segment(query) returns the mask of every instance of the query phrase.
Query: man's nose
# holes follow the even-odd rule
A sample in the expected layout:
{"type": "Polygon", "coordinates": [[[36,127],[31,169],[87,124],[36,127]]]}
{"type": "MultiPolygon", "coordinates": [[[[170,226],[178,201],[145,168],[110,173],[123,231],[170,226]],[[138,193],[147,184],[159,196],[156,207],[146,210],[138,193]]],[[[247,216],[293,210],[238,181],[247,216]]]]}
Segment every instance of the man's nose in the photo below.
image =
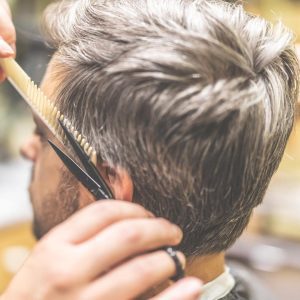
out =
{"type": "Polygon", "coordinates": [[[30,138],[25,141],[21,147],[20,150],[21,155],[26,159],[30,160],[33,162],[35,162],[40,146],[40,139],[38,135],[33,134],[30,138]]]}

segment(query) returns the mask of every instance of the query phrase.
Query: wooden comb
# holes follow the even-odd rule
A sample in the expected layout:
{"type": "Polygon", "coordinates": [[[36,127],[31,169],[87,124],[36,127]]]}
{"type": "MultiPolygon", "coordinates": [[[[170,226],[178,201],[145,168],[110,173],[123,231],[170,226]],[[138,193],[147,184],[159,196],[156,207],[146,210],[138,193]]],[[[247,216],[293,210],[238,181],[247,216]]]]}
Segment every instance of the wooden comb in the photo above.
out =
{"type": "Polygon", "coordinates": [[[96,152],[92,146],[88,143],[87,139],[74,128],[71,123],[58,109],[32,80],[13,58],[6,58],[4,59],[0,59],[0,66],[4,71],[9,81],[28,104],[32,110],[42,121],[57,139],[64,144],[66,143],[65,135],[58,121],[59,120],[65,125],[74,136],[84,151],[89,157],[91,162],[95,165],[97,164],[97,157],[96,152]]]}

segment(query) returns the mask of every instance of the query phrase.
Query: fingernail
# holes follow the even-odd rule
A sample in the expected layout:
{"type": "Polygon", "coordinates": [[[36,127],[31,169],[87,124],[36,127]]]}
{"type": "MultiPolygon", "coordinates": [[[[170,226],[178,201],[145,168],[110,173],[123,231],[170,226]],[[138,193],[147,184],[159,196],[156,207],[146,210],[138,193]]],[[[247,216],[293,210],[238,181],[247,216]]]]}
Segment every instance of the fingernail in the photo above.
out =
{"type": "Polygon", "coordinates": [[[15,55],[16,51],[16,44],[14,43],[9,45],[10,46],[14,53],[15,55]]]}
{"type": "Polygon", "coordinates": [[[1,54],[4,55],[13,55],[14,53],[13,49],[2,39],[0,39],[0,56],[1,54]]]}

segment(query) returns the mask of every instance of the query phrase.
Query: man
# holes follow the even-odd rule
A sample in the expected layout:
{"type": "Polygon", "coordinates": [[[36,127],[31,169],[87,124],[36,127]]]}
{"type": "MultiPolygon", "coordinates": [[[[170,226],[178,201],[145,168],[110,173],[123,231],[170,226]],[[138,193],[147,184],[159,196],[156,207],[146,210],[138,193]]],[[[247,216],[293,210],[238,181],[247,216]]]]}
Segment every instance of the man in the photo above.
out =
{"type": "MultiPolygon", "coordinates": [[[[239,236],[247,224],[253,209],[261,202],[268,184],[280,161],[293,124],[297,88],[298,68],[292,45],[293,35],[280,24],[273,26],[260,18],[248,15],[241,6],[231,5],[221,1],[161,1],[157,0],[139,1],[64,1],[49,8],[46,14],[45,27],[49,42],[57,50],[49,66],[43,84],[44,91],[60,108],[76,127],[94,144],[101,162],[98,167],[117,199],[140,204],[156,216],[165,218],[178,225],[183,230],[183,239],[177,248],[187,256],[187,274],[203,279],[204,283],[202,299],[250,299],[248,292],[236,282],[224,263],[224,252],[239,236]]],[[[50,230],[82,207],[95,201],[64,168],[47,143],[48,133],[41,131],[38,119],[35,134],[23,148],[23,154],[34,161],[33,181],[30,188],[35,215],[35,233],[40,238],[50,231],[40,243],[42,250],[35,252],[11,284],[10,291],[27,281],[34,271],[40,270],[34,262],[51,255],[54,241],[61,242],[60,237],[70,233],[71,246],[63,248],[66,255],[54,255],[63,258],[66,265],[55,274],[65,274],[54,285],[62,300],[63,292],[67,292],[111,268],[113,264],[104,262],[116,252],[103,250],[113,248],[105,237],[121,226],[120,222],[100,234],[92,244],[88,256],[77,256],[69,249],[94,235],[95,230],[86,225],[82,216],[80,225],[91,233],[81,235],[77,217],[80,213],[56,229],[50,230]],[[89,257],[96,258],[93,264],[85,263],[89,257]],[[74,274],[79,262],[81,267],[79,274],[74,274]]],[[[124,299],[133,298],[117,292],[134,272],[118,271],[118,280],[101,279],[87,292],[76,294],[77,299],[124,299]],[[112,298],[104,297],[103,286],[116,292],[112,298]]],[[[129,229],[138,227],[136,220],[127,221],[126,231],[130,232],[124,252],[126,257],[129,244],[138,244],[142,237],[129,229]]],[[[158,274],[162,272],[158,261],[166,261],[163,253],[156,251],[151,260],[158,274]]],[[[145,233],[149,230],[158,234],[159,229],[144,219],[139,228],[145,233]]],[[[147,250],[145,243],[135,253],[157,248],[164,243],[153,243],[147,250]]],[[[23,288],[24,294],[37,287],[32,279],[23,288]]],[[[153,286],[162,281],[165,274],[153,281],[153,286]]],[[[168,230],[166,226],[162,231],[165,243],[168,230]]],[[[167,244],[175,245],[177,241],[170,237],[167,244]]],[[[96,222],[101,222],[101,214],[97,212],[96,222]]],[[[166,285],[156,286],[156,293],[166,285]]],[[[42,280],[40,286],[47,285],[47,280],[42,280]]],[[[85,211],[91,212],[94,206],[89,206],[85,211]]],[[[117,201],[113,201],[108,203],[112,208],[117,201]]],[[[45,300],[47,294],[40,291],[45,300]]]]}
{"type": "MultiPolygon", "coordinates": [[[[174,262],[162,251],[158,251],[153,254],[136,255],[167,244],[171,245],[179,243],[182,236],[181,230],[167,221],[148,219],[154,215],[137,205],[114,200],[113,203],[101,202],[83,210],[46,237],[38,244],[30,258],[0,299],[80,299],[95,299],[101,297],[101,299],[116,299],[120,293],[123,298],[130,298],[141,293],[157,282],[167,279],[174,274],[175,269],[174,262]],[[80,260],[78,256],[79,247],[85,252],[84,265],[94,265],[102,266],[94,268],[98,275],[91,278],[91,269],[84,273],[80,281],[72,280],[72,276],[66,276],[66,272],[71,273],[75,266],[75,276],[79,279],[79,273],[80,260]],[[107,244],[101,254],[96,246],[91,246],[97,255],[90,254],[88,243],[102,236],[107,244]],[[82,239],[80,243],[76,242],[76,248],[70,239],[72,234],[79,238],[79,231],[82,239]],[[66,268],[66,258],[69,262],[76,261],[71,268],[66,268]],[[122,282],[116,291],[114,286],[121,278],[122,282]],[[129,247],[128,242],[132,242],[133,238],[137,243],[129,247]],[[142,232],[142,238],[138,242],[137,238],[142,232]],[[74,226],[78,226],[79,230],[74,232],[74,226]],[[146,231],[142,229],[147,225],[146,231]],[[137,227],[138,231],[131,227],[137,227]],[[122,278],[126,275],[126,281],[122,278]]],[[[0,58],[6,58],[14,55],[15,43],[15,30],[11,20],[11,14],[6,1],[0,1],[0,58]]],[[[175,299],[190,300],[198,298],[202,282],[194,278],[186,277],[155,297],[155,299],[175,299]]],[[[39,143],[33,142],[26,150],[26,156],[33,159],[34,151],[38,151],[39,143]]],[[[6,75],[0,69],[1,82],[6,75]]],[[[184,264],[184,257],[178,253],[180,261],[184,264]]],[[[58,197],[63,198],[62,193],[58,197]]]]}

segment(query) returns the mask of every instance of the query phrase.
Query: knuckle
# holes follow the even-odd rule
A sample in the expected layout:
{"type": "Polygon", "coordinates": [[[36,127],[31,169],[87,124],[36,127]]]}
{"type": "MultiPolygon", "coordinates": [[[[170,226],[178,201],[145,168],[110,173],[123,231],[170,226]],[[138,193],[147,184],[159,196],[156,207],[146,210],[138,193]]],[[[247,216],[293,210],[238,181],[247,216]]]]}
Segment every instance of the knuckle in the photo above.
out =
{"type": "Polygon", "coordinates": [[[113,205],[110,201],[106,201],[108,202],[99,203],[95,203],[94,207],[93,212],[94,213],[101,216],[102,217],[110,217],[110,216],[115,214],[118,212],[118,208],[113,205]],[[97,205],[98,204],[100,205],[97,205]]]}
{"type": "Polygon", "coordinates": [[[142,233],[139,228],[137,228],[127,225],[123,225],[125,226],[120,227],[120,233],[122,241],[128,244],[135,243],[139,243],[142,239],[143,236],[142,233]]]}
{"type": "Polygon", "coordinates": [[[67,270],[60,268],[56,268],[49,271],[48,276],[48,285],[55,290],[60,292],[68,290],[73,284],[73,275],[67,270]]]}

